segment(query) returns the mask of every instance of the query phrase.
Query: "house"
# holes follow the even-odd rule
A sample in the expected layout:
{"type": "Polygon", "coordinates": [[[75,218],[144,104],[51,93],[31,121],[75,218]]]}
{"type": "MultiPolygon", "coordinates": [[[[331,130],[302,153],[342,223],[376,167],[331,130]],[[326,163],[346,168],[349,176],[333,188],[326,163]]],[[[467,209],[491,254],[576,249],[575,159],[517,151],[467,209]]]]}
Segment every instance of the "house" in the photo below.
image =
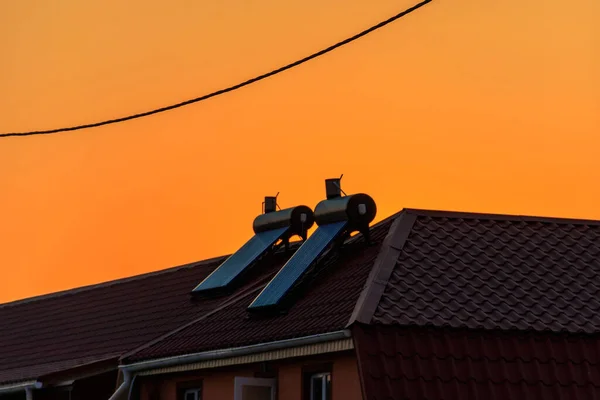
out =
{"type": "MultiPolygon", "coordinates": [[[[132,399],[149,400],[376,399],[600,399],[600,300],[600,222],[593,221],[433,211],[406,209],[352,236],[322,241],[315,232],[304,244],[295,243],[264,254],[226,290],[189,294],[217,276],[226,258],[221,258],[141,276],[0,306],[0,399],[132,399]],[[266,296],[270,302],[276,293],[275,307],[256,307],[266,296]],[[301,264],[311,267],[293,276],[287,272],[301,264]],[[283,277],[288,277],[288,289],[281,290],[283,277]]],[[[314,215],[320,230],[325,225],[316,208],[314,215]]]]}

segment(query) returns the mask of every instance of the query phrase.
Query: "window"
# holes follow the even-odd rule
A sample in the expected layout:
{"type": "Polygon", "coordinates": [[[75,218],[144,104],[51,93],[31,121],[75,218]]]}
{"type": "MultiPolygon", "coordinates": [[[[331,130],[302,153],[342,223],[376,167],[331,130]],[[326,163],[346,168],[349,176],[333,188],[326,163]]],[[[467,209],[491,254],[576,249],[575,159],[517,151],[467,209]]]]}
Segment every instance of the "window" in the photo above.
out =
{"type": "Polygon", "coordinates": [[[202,400],[202,381],[196,380],[195,381],[179,382],[177,385],[177,400],[202,400]]]}
{"type": "Polygon", "coordinates": [[[201,389],[187,389],[186,391],[185,389],[183,396],[183,400],[201,400],[201,389]]]}
{"type": "Polygon", "coordinates": [[[324,363],[322,364],[304,365],[302,376],[303,382],[302,389],[303,393],[302,398],[304,400],[332,400],[332,363],[324,363]]]}
{"type": "Polygon", "coordinates": [[[310,385],[309,400],[331,400],[331,375],[328,371],[324,373],[320,373],[314,374],[310,376],[310,385]]]}
{"type": "Polygon", "coordinates": [[[276,379],[239,377],[235,377],[234,385],[235,387],[234,400],[275,400],[276,383],[276,379]]]}

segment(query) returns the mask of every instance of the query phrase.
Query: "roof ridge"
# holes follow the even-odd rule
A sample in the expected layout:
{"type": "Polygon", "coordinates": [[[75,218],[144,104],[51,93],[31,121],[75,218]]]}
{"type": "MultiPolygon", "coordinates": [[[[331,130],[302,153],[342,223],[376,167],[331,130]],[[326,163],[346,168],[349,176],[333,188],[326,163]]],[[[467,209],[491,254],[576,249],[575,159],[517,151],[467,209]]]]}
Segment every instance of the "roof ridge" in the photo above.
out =
{"type": "MultiPolygon", "coordinates": [[[[402,210],[386,217],[379,221],[369,226],[369,230],[372,230],[378,228],[383,225],[398,218],[398,217],[406,211],[403,208],[402,210]]],[[[357,232],[357,234],[348,238],[344,243],[346,245],[355,243],[358,240],[363,236],[361,232],[357,232]]]]}
{"type": "Polygon", "coordinates": [[[149,272],[131,276],[115,279],[94,284],[86,285],[64,290],[16,300],[5,303],[0,303],[0,309],[19,305],[78,293],[99,288],[106,287],[128,282],[134,281],[172,272],[176,272],[182,269],[190,268],[213,263],[228,256],[229,255],[223,255],[189,263],[149,272]]]}
{"type": "Polygon", "coordinates": [[[354,309],[348,322],[346,328],[356,322],[369,323],[372,317],[375,312],[397,260],[399,253],[401,252],[405,242],[409,235],[416,220],[416,216],[406,210],[402,211],[393,215],[393,221],[384,239],[381,247],[360,295],[356,302],[354,309]]]}
{"type": "Polygon", "coordinates": [[[447,210],[441,210],[410,208],[405,208],[400,212],[405,212],[416,215],[443,218],[484,219],[531,222],[550,223],[556,223],[580,225],[600,225],[600,220],[565,217],[557,217],[515,214],[492,213],[478,212],[457,211],[447,210]]]}

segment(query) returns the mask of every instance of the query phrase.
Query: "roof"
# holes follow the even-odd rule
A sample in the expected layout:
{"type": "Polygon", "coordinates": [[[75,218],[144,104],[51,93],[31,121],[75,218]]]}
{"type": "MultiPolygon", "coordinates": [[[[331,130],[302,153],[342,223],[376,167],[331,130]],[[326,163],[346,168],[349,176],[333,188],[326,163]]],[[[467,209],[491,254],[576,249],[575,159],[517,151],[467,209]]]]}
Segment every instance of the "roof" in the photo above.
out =
{"type": "MultiPolygon", "coordinates": [[[[600,289],[600,222],[593,221],[411,210],[403,211],[371,227],[372,245],[367,246],[362,235],[353,236],[340,250],[328,252],[295,290],[286,312],[258,316],[248,313],[247,307],[288,258],[290,253],[280,252],[263,260],[261,266],[245,277],[243,286],[227,296],[190,300],[189,291],[220,264],[221,258],[114,282],[0,306],[0,319],[7,328],[0,331],[0,382],[30,379],[65,368],[118,356],[127,363],[223,348],[242,346],[336,331],[347,327],[377,329],[391,337],[411,329],[429,329],[452,332],[512,335],[544,338],[550,335],[567,335],[566,347],[575,352],[586,344],[569,345],[574,340],[589,340],[600,332],[600,304],[596,299],[600,289]]],[[[360,354],[365,348],[360,366],[364,386],[369,387],[370,371],[373,359],[387,364],[382,373],[393,383],[403,358],[395,356],[396,365],[389,358],[397,352],[386,338],[370,343],[356,343],[360,354]]],[[[595,359],[573,359],[577,374],[595,359]]],[[[379,331],[356,334],[358,338],[379,337],[379,331]]]]}
{"type": "Polygon", "coordinates": [[[223,299],[219,299],[193,303],[189,301],[189,291],[213,270],[223,258],[218,258],[144,275],[0,305],[0,320],[2,324],[0,331],[0,384],[39,378],[63,370],[113,359],[115,368],[122,354],[171,330],[209,309],[223,299]]]}
{"type": "Polygon", "coordinates": [[[586,399],[600,397],[600,341],[600,303],[597,299],[600,291],[600,224],[596,221],[573,220],[410,210],[405,210],[398,217],[389,233],[385,252],[373,270],[353,316],[353,332],[365,398],[370,400],[389,399],[534,399],[551,398],[586,399]]]}
{"type": "Polygon", "coordinates": [[[249,313],[247,308],[259,292],[279,270],[283,264],[273,263],[272,267],[261,277],[253,290],[238,296],[236,301],[219,310],[200,317],[194,322],[172,332],[125,358],[124,363],[130,363],[151,359],[223,348],[242,346],[336,331],[346,327],[362,289],[380,251],[393,219],[389,218],[371,227],[372,246],[366,246],[363,236],[359,234],[348,241],[341,252],[332,252],[324,257],[314,272],[304,279],[301,286],[296,288],[298,294],[284,313],[255,316],[249,313]]]}
{"type": "MultiPolygon", "coordinates": [[[[305,283],[302,294],[285,314],[258,318],[249,315],[246,308],[265,284],[259,285],[217,312],[211,312],[193,322],[166,335],[125,358],[126,363],[328,332],[346,327],[354,322],[381,325],[450,327],[456,328],[582,332],[591,333],[600,331],[600,303],[594,298],[600,288],[600,223],[595,221],[430,211],[407,209],[370,228],[377,245],[364,249],[361,234],[345,246],[342,254],[332,253],[317,265],[324,273],[310,283],[305,283]]],[[[263,277],[265,283],[279,270],[280,265],[274,265],[263,277]]]]}
{"type": "Polygon", "coordinates": [[[356,324],[353,328],[356,349],[358,356],[365,400],[394,399],[444,400],[455,399],[487,400],[502,399],[558,399],[581,400],[596,399],[600,397],[600,342],[594,337],[532,332],[507,332],[477,331],[414,327],[404,328],[393,326],[356,324]]]}
{"type": "Polygon", "coordinates": [[[386,285],[371,289],[363,308],[372,308],[359,321],[372,324],[429,326],[480,329],[523,330],[596,333],[600,331],[600,223],[596,221],[573,220],[410,210],[406,210],[399,219],[393,243],[394,255],[380,272],[386,285]]]}
{"type": "MultiPolygon", "coordinates": [[[[135,353],[138,358],[198,349],[214,348],[301,336],[341,329],[345,326],[370,270],[369,260],[377,256],[379,248],[376,243],[359,257],[354,257],[364,250],[364,239],[359,235],[349,240],[356,252],[332,255],[324,264],[334,268],[321,268],[310,276],[319,279],[286,315],[274,316],[270,321],[246,319],[246,307],[293,253],[280,251],[265,259],[246,276],[242,286],[227,296],[190,298],[190,291],[217,267],[226,257],[221,257],[157,272],[0,305],[0,319],[4,327],[0,332],[0,384],[43,378],[62,371],[85,367],[98,363],[104,367],[107,359],[113,360],[116,368],[119,358],[135,353]],[[342,270],[336,267],[347,262],[352,257],[353,267],[342,270]],[[211,332],[204,336],[197,336],[203,332],[211,332]],[[195,340],[186,339],[191,334],[195,340]]],[[[386,235],[390,222],[384,221],[373,228],[375,242],[386,235]]],[[[292,252],[298,247],[296,243],[291,246],[292,252]]]]}
{"type": "MultiPolygon", "coordinates": [[[[274,316],[268,321],[247,318],[246,309],[250,302],[282,266],[292,253],[280,251],[265,259],[245,277],[243,285],[227,296],[197,297],[191,300],[190,291],[218,266],[226,257],[221,257],[157,272],[0,305],[0,318],[3,322],[3,328],[0,332],[0,384],[43,378],[61,371],[98,364],[105,365],[107,359],[114,360],[115,368],[119,358],[132,354],[137,359],[166,354],[233,346],[296,337],[342,329],[346,325],[381,244],[381,239],[387,234],[391,221],[386,220],[373,227],[374,246],[366,249],[361,234],[348,240],[351,251],[331,255],[310,278],[318,279],[285,314],[274,316]],[[337,268],[350,260],[351,267],[337,268]]],[[[291,245],[291,251],[298,247],[296,243],[291,245]]]]}

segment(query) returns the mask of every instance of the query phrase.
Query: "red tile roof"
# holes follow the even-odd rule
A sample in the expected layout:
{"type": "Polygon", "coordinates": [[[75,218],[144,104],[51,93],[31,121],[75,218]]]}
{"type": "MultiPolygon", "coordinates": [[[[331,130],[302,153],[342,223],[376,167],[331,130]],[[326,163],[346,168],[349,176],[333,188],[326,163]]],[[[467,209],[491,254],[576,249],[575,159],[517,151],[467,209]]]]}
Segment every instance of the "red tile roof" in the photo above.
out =
{"type": "Polygon", "coordinates": [[[537,399],[583,399],[600,398],[600,301],[600,222],[588,221],[406,210],[399,215],[387,239],[387,252],[373,270],[354,315],[353,331],[363,386],[366,399],[537,399]]]}
{"type": "MultiPolygon", "coordinates": [[[[190,298],[190,291],[223,261],[224,257],[107,283],[0,305],[0,319],[4,326],[0,333],[0,384],[42,378],[47,375],[75,367],[135,353],[134,359],[153,357],[162,354],[178,354],[183,352],[269,341],[343,329],[347,322],[379,248],[377,244],[366,249],[361,234],[353,238],[348,252],[337,253],[327,258],[312,275],[313,283],[305,282],[302,295],[287,313],[264,319],[249,319],[245,308],[281,267],[290,255],[280,251],[265,260],[245,277],[244,285],[228,296],[190,298]],[[340,268],[346,261],[351,265],[340,268]]],[[[385,236],[390,225],[389,219],[373,228],[375,242],[385,236]]]]}
{"type": "Polygon", "coordinates": [[[391,326],[357,324],[353,328],[365,400],[450,400],[454,399],[487,400],[517,399],[521,400],[544,399],[587,400],[600,398],[600,343],[596,337],[546,333],[518,332],[507,333],[429,328],[402,328],[391,326]]]}
{"type": "MultiPolygon", "coordinates": [[[[600,289],[600,258],[600,222],[411,210],[406,210],[371,228],[379,244],[363,250],[360,245],[361,239],[346,245],[344,252],[320,263],[318,268],[328,272],[309,285],[305,283],[302,295],[285,314],[262,318],[251,317],[246,309],[262,285],[228,306],[166,336],[126,358],[125,363],[226,347],[232,347],[331,331],[347,326],[349,314],[356,309],[351,320],[374,324],[408,326],[414,325],[447,327],[580,332],[600,332],[600,303],[593,298],[600,289]],[[577,298],[583,298],[587,303],[582,305],[577,298]]],[[[273,265],[273,269],[265,274],[265,281],[278,271],[280,265],[273,265]]]]}
{"type": "Polygon", "coordinates": [[[380,252],[382,240],[387,234],[392,221],[388,218],[372,228],[372,246],[366,246],[362,235],[357,235],[346,244],[341,252],[335,252],[318,264],[317,273],[309,279],[305,279],[300,289],[301,293],[284,313],[275,315],[255,316],[248,313],[247,307],[268,281],[280,268],[282,264],[273,264],[272,269],[265,274],[265,280],[247,295],[239,296],[239,300],[216,312],[199,318],[196,322],[165,336],[160,340],[126,358],[125,363],[215,349],[233,347],[292,338],[340,330],[345,328],[375,260],[380,252]]]}
{"type": "Polygon", "coordinates": [[[120,353],[115,354],[104,356],[93,356],[85,358],[74,358],[66,360],[44,363],[42,360],[40,363],[6,369],[2,368],[0,372],[0,384],[38,379],[59,372],[97,364],[102,366],[107,362],[112,362],[113,366],[117,364],[120,353]]]}
{"type": "Polygon", "coordinates": [[[462,328],[600,333],[600,223],[596,221],[583,221],[418,211],[408,209],[399,230],[410,232],[404,241],[384,291],[370,322],[376,324],[414,325],[462,328]]]}
{"type": "Polygon", "coordinates": [[[189,291],[214,269],[222,259],[215,259],[149,274],[0,305],[0,384],[17,381],[33,379],[62,370],[113,357],[117,366],[118,356],[169,331],[214,307],[222,298],[193,303],[189,301],[189,291]]]}
{"type": "Polygon", "coordinates": [[[125,363],[216,349],[233,347],[341,330],[354,322],[362,379],[369,398],[440,398],[419,393],[413,382],[435,382],[440,387],[451,383],[458,394],[464,381],[474,394],[487,394],[479,382],[519,394],[526,387],[535,387],[538,398],[550,386],[554,396],[581,386],[593,394],[600,383],[595,374],[586,375],[586,368],[597,363],[595,338],[600,332],[600,222],[425,211],[406,210],[372,227],[373,246],[366,246],[361,234],[349,240],[341,249],[325,256],[297,289],[285,313],[257,317],[247,313],[247,306],[289,257],[281,252],[267,259],[244,279],[245,285],[228,296],[190,299],[189,292],[221,262],[222,258],[110,283],[0,306],[0,383],[36,378],[63,369],[120,355],[125,363]],[[418,356],[410,359],[395,341],[408,338],[414,344],[421,340],[430,341],[432,353],[423,353],[420,346],[418,356]],[[511,350],[524,336],[534,344],[524,350],[523,362],[509,358],[511,350]],[[569,370],[571,382],[536,370],[550,365],[569,370]],[[462,361],[488,369],[484,377],[479,370],[455,369],[462,361]],[[475,334],[482,348],[468,341],[475,334]],[[539,351],[556,358],[538,358],[539,351]],[[493,368],[519,367],[507,372],[493,368]],[[418,369],[430,365],[434,371],[418,369]]]}

